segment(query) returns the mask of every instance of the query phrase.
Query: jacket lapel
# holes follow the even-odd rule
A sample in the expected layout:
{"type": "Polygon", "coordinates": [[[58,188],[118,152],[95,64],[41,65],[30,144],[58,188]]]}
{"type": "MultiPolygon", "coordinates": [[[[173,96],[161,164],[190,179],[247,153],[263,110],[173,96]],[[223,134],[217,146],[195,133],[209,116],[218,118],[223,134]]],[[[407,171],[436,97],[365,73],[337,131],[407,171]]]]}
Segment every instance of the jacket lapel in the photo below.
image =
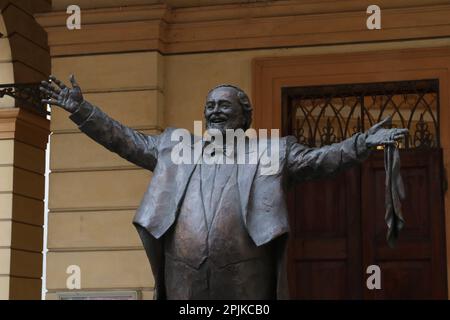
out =
{"type": "MultiPolygon", "coordinates": [[[[237,178],[240,197],[241,207],[241,212],[243,216],[244,223],[247,225],[247,221],[248,205],[250,193],[259,162],[259,156],[256,164],[238,164],[238,176],[237,178]]],[[[253,152],[257,152],[257,150],[250,150],[246,152],[246,156],[249,157],[251,156],[253,152]]]]}
{"type": "Polygon", "coordinates": [[[194,170],[198,163],[201,158],[204,141],[200,140],[195,140],[193,136],[193,141],[191,145],[192,151],[192,163],[188,164],[183,164],[178,168],[176,178],[176,182],[178,187],[176,192],[175,199],[176,209],[178,209],[183,198],[186,192],[187,185],[192,175],[194,170]],[[200,152],[194,152],[195,148],[199,148],[200,152]]]}

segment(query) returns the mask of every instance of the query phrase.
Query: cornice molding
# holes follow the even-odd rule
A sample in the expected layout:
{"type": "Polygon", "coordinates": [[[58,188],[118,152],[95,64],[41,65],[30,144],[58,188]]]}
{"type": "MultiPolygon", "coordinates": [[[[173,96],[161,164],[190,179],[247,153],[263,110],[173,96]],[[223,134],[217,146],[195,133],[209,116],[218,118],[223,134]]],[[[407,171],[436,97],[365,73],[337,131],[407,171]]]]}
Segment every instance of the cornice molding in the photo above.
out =
{"type": "Polygon", "coordinates": [[[116,8],[82,10],[82,29],[70,31],[66,27],[66,20],[68,16],[65,12],[54,12],[36,15],[36,20],[48,33],[48,40],[52,56],[61,56],[154,50],[166,54],[170,54],[282,47],[303,46],[435,38],[450,36],[450,2],[441,0],[428,1],[426,5],[417,0],[381,0],[377,3],[382,9],[382,30],[366,30],[366,8],[372,2],[363,0],[343,0],[339,1],[284,1],[174,9],[164,5],[135,6],[116,8]]]}

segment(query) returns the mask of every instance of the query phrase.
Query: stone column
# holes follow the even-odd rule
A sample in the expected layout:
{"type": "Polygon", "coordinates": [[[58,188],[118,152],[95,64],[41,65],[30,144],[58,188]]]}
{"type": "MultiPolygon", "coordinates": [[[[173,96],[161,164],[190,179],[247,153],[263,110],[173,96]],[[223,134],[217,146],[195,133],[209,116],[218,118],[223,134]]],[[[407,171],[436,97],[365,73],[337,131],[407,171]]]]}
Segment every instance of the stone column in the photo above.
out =
{"type": "Polygon", "coordinates": [[[43,226],[45,182],[45,152],[49,131],[49,121],[44,118],[19,108],[0,108],[0,115],[0,299],[41,299],[41,293],[43,226]]]}

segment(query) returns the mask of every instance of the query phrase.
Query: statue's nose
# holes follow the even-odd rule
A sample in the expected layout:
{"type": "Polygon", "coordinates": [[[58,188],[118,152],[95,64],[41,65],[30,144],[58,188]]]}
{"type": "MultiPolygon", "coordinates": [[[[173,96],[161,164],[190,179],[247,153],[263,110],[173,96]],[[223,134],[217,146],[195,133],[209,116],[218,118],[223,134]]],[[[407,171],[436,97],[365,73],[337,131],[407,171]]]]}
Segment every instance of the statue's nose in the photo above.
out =
{"type": "Polygon", "coordinates": [[[213,113],[213,114],[220,113],[221,113],[221,111],[219,106],[220,105],[216,103],[214,106],[213,113]]]}

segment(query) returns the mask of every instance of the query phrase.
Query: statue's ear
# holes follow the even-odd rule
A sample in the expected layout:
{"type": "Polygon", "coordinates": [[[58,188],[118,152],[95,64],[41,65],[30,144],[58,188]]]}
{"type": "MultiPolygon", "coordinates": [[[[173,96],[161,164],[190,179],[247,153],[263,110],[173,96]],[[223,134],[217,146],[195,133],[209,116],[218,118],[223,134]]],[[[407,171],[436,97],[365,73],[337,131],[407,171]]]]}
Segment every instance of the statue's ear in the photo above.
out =
{"type": "Polygon", "coordinates": [[[238,92],[238,96],[240,103],[246,105],[250,105],[250,101],[248,97],[245,93],[242,92],[238,92]]]}

